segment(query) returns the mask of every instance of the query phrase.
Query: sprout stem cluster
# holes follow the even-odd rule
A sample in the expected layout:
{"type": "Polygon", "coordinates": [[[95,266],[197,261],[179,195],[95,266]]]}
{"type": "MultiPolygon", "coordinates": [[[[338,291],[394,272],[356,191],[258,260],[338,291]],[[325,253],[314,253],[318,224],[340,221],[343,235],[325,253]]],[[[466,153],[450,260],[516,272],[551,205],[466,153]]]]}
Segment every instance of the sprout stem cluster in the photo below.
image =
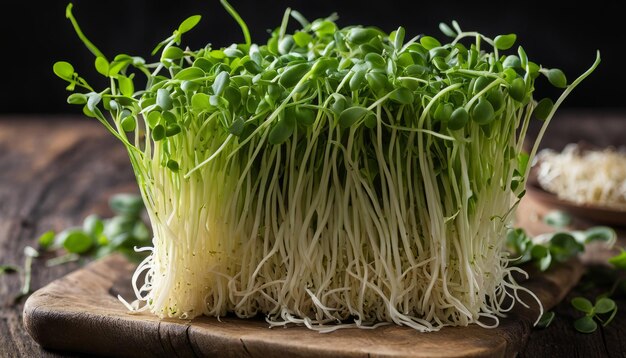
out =
{"type": "MultiPolygon", "coordinates": [[[[389,34],[372,27],[337,27],[334,17],[307,22],[298,12],[288,10],[281,26],[274,31],[266,45],[252,45],[245,23],[225,1],[228,12],[242,25],[246,42],[218,49],[207,46],[196,51],[180,47],[181,36],[199,22],[199,15],[186,19],[172,35],[158,46],[160,61],[150,65],[140,58],[121,54],[110,60],[96,50],[96,69],[110,80],[111,86],[97,93],[65,62],[58,62],[53,70],[74,88],[85,88],[88,92],[71,94],[68,102],[82,105],[86,114],[100,120],[126,146],[150,217],[154,235],[152,252],[134,274],[136,298],[157,316],[189,319],[199,315],[222,316],[232,313],[244,318],[263,315],[272,326],[297,323],[322,332],[349,326],[370,327],[389,322],[431,332],[447,325],[477,324],[493,328],[518,300],[519,285],[513,280],[508,254],[502,250],[515,207],[524,192],[529,156],[521,151],[531,116],[549,120],[556,109],[548,99],[537,103],[533,97],[535,79],[542,74],[553,84],[562,88],[568,84],[561,70],[544,68],[530,61],[521,47],[516,55],[498,55],[514,45],[515,35],[501,35],[492,40],[479,33],[462,32],[457,23],[440,27],[452,39],[447,45],[430,36],[418,36],[406,41],[403,27],[389,34]],[[147,89],[135,90],[134,75],[147,75],[147,89]],[[287,25],[292,16],[303,26],[300,30],[288,34],[287,25]],[[475,40],[467,48],[464,39],[475,40]]],[[[68,15],[77,28],[69,7],[68,15]]]]}

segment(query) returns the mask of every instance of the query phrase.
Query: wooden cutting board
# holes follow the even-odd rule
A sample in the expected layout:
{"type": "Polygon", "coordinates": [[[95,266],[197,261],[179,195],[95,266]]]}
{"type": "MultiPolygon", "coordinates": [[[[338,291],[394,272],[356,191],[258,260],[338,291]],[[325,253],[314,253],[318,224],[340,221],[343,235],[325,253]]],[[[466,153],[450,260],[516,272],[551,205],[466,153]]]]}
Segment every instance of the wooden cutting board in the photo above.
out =
{"type": "MultiPolygon", "coordinates": [[[[120,255],[112,255],[51,283],[33,294],[27,301],[24,308],[24,324],[31,336],[45,348],[102,355],[138,357],[192,357],[196,356],[225,357],[429,357],[512,357],[523,347],[530,333],[532,322],[538,315],[538,306],[517,310],[508,318],[502,320],[498,328],[488,330],[475,325],[465,327],[446,327],[437,332],[419,333],[409,328],[390,325],[371,330],[345,329],[323,335],[300,327],[270,329],[262,319],[244,320],[230,317],[219,320],[205,317],[189,321],[161,320],[147,313],[130,314],[116,298],[118,292],[128,291],[133,265],[120,255]]],[[[535,274],[523,285],[536,293],[547,310],[556,305],[577,282],[582,274],[583,266],[576,260],[555,267],[544,274],[535,274]]],[[[525,302],[532,303],[530,297],[523,297],[525,302]]]]}

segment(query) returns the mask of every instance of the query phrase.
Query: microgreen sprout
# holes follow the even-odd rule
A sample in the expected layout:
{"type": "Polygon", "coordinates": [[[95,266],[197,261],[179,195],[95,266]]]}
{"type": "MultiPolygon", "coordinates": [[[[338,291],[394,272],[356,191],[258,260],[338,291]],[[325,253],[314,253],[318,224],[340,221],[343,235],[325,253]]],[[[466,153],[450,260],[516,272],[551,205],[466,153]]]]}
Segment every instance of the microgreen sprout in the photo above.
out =
{"type": "Polygon", "coordinates": [[[141,218],[144,208],[143,202],[140,196],[127,193],[112,195],[108,205],[115,215],[107,219],[103,219],[94,214],[87,216],[80,227],[70,227],[56,234],[52,230],[41,235],[38,241],[40,249],[51,251],[62,250],[62,255],[48,260],[45,265],[54,266],[79,260],[81,255],[99,258],[113,252],[121,252],[133,261],[140,261],[144,259],[146,254],[134,251],[136,247],[140,247],[148,243],[151,237],[150,231],[141,218]]]}
{"type": "MultiPolygon", "coordinates": [[[[529,237],[524,230],[520,228],[512,229],[508,231],[506,241],[513,258],[513,263],[518,265],[528,262],[533,262],[540,271],[546,271],[553,263],[564,262],[584,252],[586,244],[595,241],[601,242],[610,247],[615,243],[617,235],[614,230],[608,227],[598,226],[582,231],[562,231],[551,233],[542,234],[534,238],[529,237]]],[[[564,221],[560,217],[557,225],[560,229],[564,221]]]]}
{"type": "Polygon", "coordinates": [[[40,248],[44,249],[48,249],[50,247],[54,244],[55,238],[56,236],[54,231],[47,231],[40,236],[37,241],[40,248]]]}
{"type": "Polygon", "coordinates": [[[33,259],[39,257],[39,252],[35,249],[30,246],[25,246],[24,251],[23,250],[25,258],[24,261],[24,266],[22,279],[23,283],[19,295],[14,299],[17,301],[30,293],[31,287],[32,269],[32,265],[33,259]]]}
{"type": "Polygon", "coordinates": [[[121,54],[109,61],[85,38],[68,7],[67,14],[82,41],[96,57],[95,70],[109,79],[111,86],[98,91],[85,82],[68,62],[57,62],[53,71],[69,85],[69,103],[80,105],[87,116],[94,117],[126,146],[154,232],[152,254],[140,265],[134,277],[135,293],[146,309],[161,317],[191,318],[202,314],[220,317],[230,311],[243,318],[264,314],[271,326],[297,323],[323,332],[349,326],[370,326],[379,321],[393,322],[422,331],[437,330],[443,326],[475,323],[492,328],[510,308],[503,303],[513,290],[524,290],[513,280],[508,255],[503,251],[505,231],[523,191],[533,153],[523,154],[522,147],[537,101],[533,98],[535,79],[544,74],[556,87],[567,87],[553,106],[542,105],[543,132],[566,95],[599,65],[599,55],[590,69],[568,85],[562,72],[534,64],[520,46],[515,54],[504,55],[518,40],[512,33],[491,38],[476,32],[463,32],[457,22],[440,26],[449,43],[430,36],[407,37],[402,27],[388,34],[374,27],[338,27],[333,16],[310,22],[289,8],[266,44],[253,44],[244,21],[225,0],[221,2],[242,28],[245,42],[218,49],[208,45],[195,51],[182,47],[182,37],[201,17],[190,17],[156,48],[157,62],[148,65],[142,58],[121,54]],[[135,75],[146,75],[146,89],[135,88],[135,75]],[[293,17],[302,27],[293,33],[286,31],[293,17]],[[137,280],[146,271],[144,284],[137,280]]]}
{"type": "Polygon", "coordinates": [[[596,300],[595,304],[583,297],[576,297],[571,300],[571,305],[578,311],[585,313],[585,316],[579,318],[573,323],[576,330],[582,333],[593,333],[597,328],[597,322],[601,322],[602,326],[607,326],[614,318],[617,312],[617,307],[615,303],[612,299],[605,297],[601,297],[596,300]]]}

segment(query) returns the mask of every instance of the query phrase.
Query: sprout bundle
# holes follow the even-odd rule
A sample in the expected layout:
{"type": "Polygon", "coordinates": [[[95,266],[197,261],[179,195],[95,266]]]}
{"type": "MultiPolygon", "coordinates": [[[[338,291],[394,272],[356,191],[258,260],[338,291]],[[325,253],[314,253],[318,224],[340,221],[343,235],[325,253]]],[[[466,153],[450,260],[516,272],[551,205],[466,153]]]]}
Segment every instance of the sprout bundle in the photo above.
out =
{"type": "Polygon", "coordinates": [[[87,92],[71,94],[68,102],[83,105],[84,113],[99,120],[126,146],[155,234],[150,257],[140,265],[134,277],[137,299],[159,317],[191,318],[199,315],[252,317],[263,314],[271,325],[298,324],[324,331],[346,326],[364,327],[390,322],[429,332],[445,325],[479,324],[494,327],[516,299],[516,285],[503,248],[507,228],[527,177],[529,156],[522,152],[522,144],[533,112],[547,124],[559,103],[597,64],[569,86],[561,70],[542,68],[528,59],[522,48],[507,57],[500,52],[514,46],[515,35],[498,36],[493,40],[475,32],[463,32],[456,23],[440,26],[451,42],[444,44],[429,36],[406,38],[403,27],[389,34],[373,27],[337,27],[332,17],[308,23],[299,13],[287,10],[283,22],[265,45],[252,44],[245,24],[226,2],[222,2],[244,31],[245,43],[217,49],[209,45],[194,52],[180,46],[182,35],[198,23],[200,16],[190,17],[154,51],[160,51],[160,62],[147,65],[142,58],[120,55],[108,60],[80,31],[68,6],[67,14],[81,39],[96,56],[95,69],[110,80],[110,87],[96,92],[66,61],[55,64],[55,73],[69,82],[69,89],[82,88],[87,92]],[[535,78],[544,74],[553,85],[567,89],[555,105],[549,100],[533,100],[535,78]],[[148,78],[145,91],[134,88],[135,74],[148,78]],[[286,33],[287,25],[292,17],[302,26],[298,32],[286,33]],[[145,283],[137,283],[141,272],[146,272],[145,283]]]}

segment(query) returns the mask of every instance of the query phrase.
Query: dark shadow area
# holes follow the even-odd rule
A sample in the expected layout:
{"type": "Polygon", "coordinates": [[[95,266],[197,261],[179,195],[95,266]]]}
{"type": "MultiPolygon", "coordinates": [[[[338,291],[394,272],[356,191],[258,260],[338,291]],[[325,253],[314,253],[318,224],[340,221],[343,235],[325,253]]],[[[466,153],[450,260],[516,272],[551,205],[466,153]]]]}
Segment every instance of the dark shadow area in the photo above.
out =
{"type": "MultiPolygon", "coordinates": [[[[619,2],[597,1],[577,5],[573,2],[559,1],[500,2],[476,1],[453,2],[388,0],[380,2],[319,0],[314,2],[302,0],[255,1],[249,0],[232,0],[232,4],[248,24],[254,43],[266,42],[268,29],[279,27],[286,6],[298,10],[310,20],[338,12],[341,26],[360,24],[377,26],[389,32],[403,24],[408,36],[426,33],[443,39],[437,24],[456,19],[465,30],[477,30],[493,37],[499,34],[515,33],[531,59],[548,67],[560,67],[572,80],[593,62],[596,49],[602,50],[603,62],[598,70],[574,92],[563,106],[570,107],[625,107],[618,85],[624,77],[620,67],[625,48],[616,42],[622,33],[622,13],[619,2]]],[[[67,60],[74,64],[77,71],[91,82],[105,86],[107,80],[98,77],[93,66],[94,59],[78,39],[65,15],[66,0],[12,2],[0,12],[0,27],[7,40],[1,51],[4,85],[0,87],[0,113],[64,113],[78,111],[65,103],[64,82],[52,75],[52,64],[58,60],[67,60]]],[[[194,13],[204,16],[199,26],[183,39],[184,44],[196,49],[210,43],[219,47],[243,40],[238,26],[216,0],[212,1],[185,0],[173,2],[160,0],[98,1],[75,0],[74,12],[87,36],[110,58],[120,53],[143,56],[149,62],[156,60],[149,55],[156,43],[170,35],[182,20],[194,13]]],[[[557,97],[558,91],[541,89],[550,87],[545,79],[537,83],[539,96],[557,97]]],[[[292,29],[297,28],[294,20],[292,29]]]]}

